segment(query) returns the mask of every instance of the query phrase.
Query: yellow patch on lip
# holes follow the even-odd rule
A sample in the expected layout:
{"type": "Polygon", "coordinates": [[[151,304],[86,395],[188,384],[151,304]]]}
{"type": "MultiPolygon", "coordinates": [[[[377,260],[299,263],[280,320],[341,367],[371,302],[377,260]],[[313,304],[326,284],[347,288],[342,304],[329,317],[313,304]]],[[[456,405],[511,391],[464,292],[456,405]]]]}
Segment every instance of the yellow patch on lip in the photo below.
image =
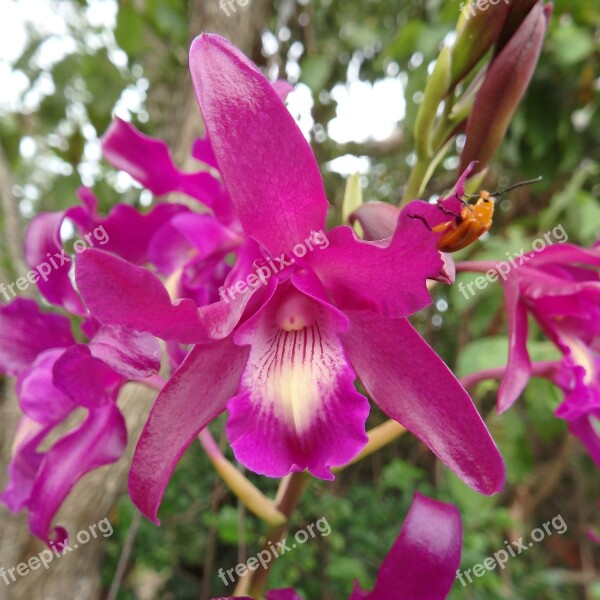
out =
{"type": "MultiPolygon", "coordinates": [[[[277,370],[270,379],[268,385],[268,396],[274,399],[276,407],[281,410],[282,416],[299,434],[308,430],[315,416],[319,411],[321,401],[318,383],[315,376],[315,371],[310,362],[292,361],[290,356],[286,356],[277,370]]],[[[291,353],[291,349],[286,343],[286,354],[291,353]]],[[[293,334],[288,333],[283,335],[293,337],[293,334]]],[[[292,342],[292,346],[298,346],[292,342]]]]}
{"type": "Polygon", "coordinates": [[[183,272],[183,266],[172,273],[164,283],[170,298],[173,302],[178,299],[179,295],[179,286],[180,282],[183,272]]]}
{"type": "Polygon", "coordinates": [[[596,376],[594,360],[587,348],[580,340],[571,336],[563,334],[563,338],[565,339],[570,350],[577,364],[584,368],[586,372],[584,379],[584,383],[588,385],[592,383],[596,376]]]}

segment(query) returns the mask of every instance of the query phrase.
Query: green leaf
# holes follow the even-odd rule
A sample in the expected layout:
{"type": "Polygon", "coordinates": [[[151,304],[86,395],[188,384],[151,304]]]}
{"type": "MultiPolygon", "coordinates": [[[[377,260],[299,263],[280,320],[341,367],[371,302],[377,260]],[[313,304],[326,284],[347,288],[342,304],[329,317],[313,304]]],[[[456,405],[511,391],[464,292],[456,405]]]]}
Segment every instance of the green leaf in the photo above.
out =
{"type": "Polygon", "coordinates": [[[144,51],[144,41],[143,37],[144,25],[143,17],[137,12],[133,5],[128,3],[120,5],[117,17],[116,27],[114,33],[118,45],[128,54],[130,59],[139,56],[144,51]]]}
{"type": "Polygon", "coordinates": [[[587,30],[573,24],[569,24],[558,28],[553,36],[554,52],[557,62],[562,66],[567,67],[585,60],[594,51],[595,43],[592,34],[587,30]]]}
{"type": "MultiPolygon", "coordinates": [[[[508,340],[504,335],[476,340],[466,345],[462,350],[457,362],[457,373],[460,378],[479,371],[505,366],[507,361],[508,351],[508,340]]],[[[560,353],[550,341],[538,341],[534,340],[528,342],[528,349],[532,361],[551,361],[560,359],[560,353]]]]}
{"type": "Polygon", "coordinates": [[[219,539],[225,543],[234,545],[238,543],[239,539],[239,516],[236,508],[229,506],[223,506],[217,516],[217,532],[219,539]]]}
{"type": "Polygon", "coordinates": [[[400,459],[393,459],[384,467],[382,481],[384,488],[389,489],[395,489],[404,490],[410,487],[414,487],[425,479],[426,475],[423,470],[408,463],[400,459]]]}
{"type": "Polygon", "coordinates": [[[332,60],[327,56],[323,55],[309,56],[302,61],[302,70],[301,81],[305,83],[315,94],[323,89],[326,85],[333,68],[332,60]]]}

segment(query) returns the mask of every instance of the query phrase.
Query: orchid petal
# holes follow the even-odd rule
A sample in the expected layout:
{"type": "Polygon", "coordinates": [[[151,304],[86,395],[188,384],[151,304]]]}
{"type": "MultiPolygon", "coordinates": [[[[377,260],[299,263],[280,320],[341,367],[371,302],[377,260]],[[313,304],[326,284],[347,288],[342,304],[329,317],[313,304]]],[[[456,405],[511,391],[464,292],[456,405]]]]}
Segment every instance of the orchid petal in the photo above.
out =
{"type": "Polygon", "coordinates": [[[198,200],[208,206],[212,206],[221,192],[221,185],[209,172],[184,173],[175,167],[167,145],[161,140],[146,135],[137,130],[133,125],[116,117],[102,138],[103,155],[112,166],[127,173],[153,193],[159,196],[174,192],[180,192],[198,200]]]}
{"type": "Polygon", "coordinates": [[[123,379],[103,362],[93,357],[88,346],[83,344],[77,344],[67,349],[54,364],[53,371],[53,380],[54,386],[68,396],[73,402],[90,409],[98,408],[114,402],[120,386],[124,383],[123,379]]]}
{"type": "Polygon", "coordinates": [[[574,436],[578,437],[587,450],[596,465],[600,468],[600,408],[598,410],[569,423],[569,430],[574,436]]]}
{"type": "Polygon", "coordinates": [[[355,211],[351,214],[350,219],[351,224],[358,220],[363,230],[365,240],[373,241],[378,240],[383,240],[391,237],[394,233],[401,210],[397,207],[389,203],[385,202],[371,201],[363,204],[355,211]]]}
{"type": "Polygon", "coordinates": [[[502,490],[505,478],[505,468],[501,457],[485,425],[467,393],[446,365],[405,319],[386,319],[372,312],[345,312],[350,320],[350,329],[342,338],[352,364],[359,378],[372,398],[387,415],[400,423],[424,442],[447,466],[476,491],[490,495],[502,490]]]}
{"type": "Polygon", "coordinates": [[[237,391],[240,376],[248,355],[247,350],[234,345],[230,337],[217,342],[195,346],[158,396],[143,430],[134,455],[129,481],[130,498],[145,516],[158,525],[157,512],[170,477],[178,461],[202,429],[224,411],[227,402],[237,391]]]}
{"type": "Polygon", "coordinates": [[[63,249],[60,233],[62,223],[67,215],[66,211],[55,213],[41,213],[32,220],[27,229],[25,236],[25,257],[28,265],[38,273],[37,285],[41,293],[49,302],[65,308],[69,312],[78,315],[84,316],[86,312],[81,300],[71,282],[69,275],[72,262],[71,257],[63,249]]]}
{"type": "Polygon", "coordinates": [[[282,102],[286,100],[288,95],[294,90],[294,86],[286,80],[277,80],[273,82],[272,81],[271,85],[273,89],[282,102]]]}
{"type": "Polygon", "coordinates": [[[368,309],[377,311],[388,317],[405,317],[431,304],[431,297],[427,288],[426,281],[439,275],[444,263],[437,248],[437,236],[429,233],[420,217],[426,220],[429,215],[440,212],[436,207],[419,201],[413,201],[402,212],[392,239],[386,247],[374,242],[365,242],[358,239],[352,229],[346,226],[338,227],[328,233],[329,246],[313,250],[306,258],[332,296],[337,306],[342,309],[359,310],[368,309]]]}
{"type": "Polygon", "coordinates": [[[207,133],[204,137],[198,138],[195,141],[192,148],[192,156],[197,160],[204,163],[212,168],[218,170],[218,165],[209,136],[207,133]]]}
{"type": "Polygon", "coordinates": [[[91,354],[128,380],[141,380],[160,371],[161,351],[160,346],[156,338],[149,334],[128,330],[119,326],[101,326],[89,344],[91,354]]]}
{"type": "Polygon", "coordinates": [[[346,357],[338,336],[340,327],[347,327],[347,321],[334,308],[316,301],[289,287],[273,298],[269,304],[240,327],[233,338],[236,344],[250,347],[248,362],[242,375],[239,392],[228,404],[227,435],[237,460],[254,472],[272,477],[282,477],[293,471],[309,470],[314,476],[324,479],[334,479],[329,468],[349,463],[367,443],[365,424],[369,411],[369,402],[354,389],[355,375],[346,357]],[[291,325],[282,324],[288,311],[291,325]]]}
{"type": "Polygon", "coordinates": [[[179,204],[163,203],[152,208],[148,214],[142,214],[133,207],[118,203],[110,212],[106,218],[97,220],[98,232],[101,226],[107,234],[101,243],[102,250],[116,254],[126,260],[135,264],[141,265],[148,261],[148,253],[150,244],[159,229],[174,218],[190,216],[191,214],[187,208],[179,204]]]}
{"type": "Polygon", "coordinates": [[[405,600],[445,600],[455,580],[457,568],[459,568],[462,544],[462,524],[458,509],[454,506],[423,496],[417,492],[400,533],[392,548],[380,567],[375,587],[372,592],[366,594],[356,589],[349,600],[390,600],[394,598],[405,600]]]}
{"type": "Polygon", "coordinates": [[[229,302],[223,301],[199,308],[190,300],[185,298],[172,303],[167,290],[156,276],[146,269],[138,267],[108,253],[90,249],[78,257],[76,271],[77,285],[93,316],[102,323],[108,325],[118,325],[131,329],[148,332],[162,339],[178,341],[182,343],[196,343],[227,336],[238,322],[251,295],[237,296],[229,302]]]}
{"type": "Polygon", "coordinates": [[[520,295],[518,277],[509,277],[505,283],[505,303],[508,323],[509,349],[508,363],[505,373],[498,390],[498,411],[502,413],[511,407],[525,388],[531,376],[531,363],[527,348],[528,325],[527,312],[520,295]]]}
{"type": "Polygon", "coordinates": [[[30,365],[41,352],[54,348],[65,348],[75,343],[71,330],[69,319],[61,315],[42,312],[33,300],[19,298],[5,306],[0,306],[0,370],[9,375],[15,375],[30,365]]]}
{"type": "Polygon", "coordinates": [[[528,265],[538,267],[555,264],[564,264],[579,265],[600,268],[600,247],[588,249],[579,247],[573,244],[565,243],[546,246],[542,252],[537,252],[531,259],[528,265]]]}
{"type": "Polygon", "coordinates": [[[16,513],[23,509],[29,501],[36,477],[44,455],[37,452],[37,448],[52,429],[55,424],[43,425],[25,416],[20,419],[16,429],[13,456],[8,468],[8,483],[6,488],[0,495],[0,501],[4,503],[12,513],[16,513]]]}
{"type": "Polygon", "coordinates": [[[197,97],[225,184],[238,211],[241,222],[247,235],[254,238],[273,255],[277,256],[307,239],[311,232],[324,229],[327,205],[323,184],[316,161],[308,144],[287,109],[271,86],[253,63],[227,41],[216,35],[202,34],[193,41],[190,52],[190,68],[197,97]]]}
{"type": "Polygon", "coordinates": [[[30,366],[19,373],[17,380],[17,392],[20,407],[25,415],[41,424],[53,426],[64,419],[75,409],[77,404],[63,391],[54,384],[53,373],[55,363],[69,350],[59,349],[53,349],[40,353],[30,366]]]}
{"type": "Polygon", "coordinates": [[[241,239],[212,216],[207,214],[186,214],[176,216],[161,228],[154,237],[149,249],[149,259],[162,273],[169,274],[189,263],[191,258],[205,259],[218,252],[224,253],[234,249],[241,243],[241,239]]]}
{"type": "MultiPolygon", "coordinates": [[[[127,433],[125,422],[117,407],[113,404],[107,404],[101,408],[90,411],[86,419],[78,428],[61,438],[45,455],[32,490],[29,505],[29,525],[33,534],[48,541],[52,519],[65,499],[79,479],[92,470],[114,462],[119,459],[126,445],[127,433]]],[[[60,546],[66,539],[66,531],[60,527],[56,527],[53,542],[60,546]]]]}
{"type": "Polygon", "coordinates": [[[98,202],[92,191],[87,188],[79,188],[78,193],[83,205],[70,208],[66,215],[69,219],[73,220],[82,236],[91,247],[100,245],[103,250],[114,253],[132,263],[142,265],[148,261],[148,251],[149,245],[159,230],[177,216],[192,215],[188,208],[182,205],[173,203],[162,203],[155,206],[146,214],[141,213],[133,207],[123,204],[114,205],[107,217],[98,216],[97,208],[98,202]]]}

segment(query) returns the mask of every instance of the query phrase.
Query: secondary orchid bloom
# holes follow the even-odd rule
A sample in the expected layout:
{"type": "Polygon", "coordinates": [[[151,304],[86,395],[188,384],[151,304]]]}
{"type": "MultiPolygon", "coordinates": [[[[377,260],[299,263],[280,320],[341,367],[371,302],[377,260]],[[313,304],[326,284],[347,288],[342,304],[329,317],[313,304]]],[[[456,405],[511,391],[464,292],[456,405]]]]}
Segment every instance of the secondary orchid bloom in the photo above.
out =
{"type": "Polygon", "coordinates": [[[556,416],[569,422],[569,431],[579,438],[596,464],[600,469],[600,351],[595,351],[589,348],[582,349],[585,359],[585,367],[578,364],[570,356],[566,357],[551,376],[554,383],[562,389],[566,398],[556,411],[556,416]]]}
{"type": "Polygon", "coordinates": [[[0,371],[17,377],[17,394],[23,414],[18,425],[13,448],[13,458],[9,468],[9,484],[0,497],[13,513],[25,508],[29,511],[29,525],[33,534],[48,542],[59,544],[65,542],[68,533],[61,527],[57,527],[51,536],[51,523],[57,511],[77,481],[92,470],[118,460],[124,450],[127,438],[125,422],[116,404],[119,389],[129,380],[141,380],[157,372],[160,366],[160,347],[152,336],[99,325],[89,319],[81,327],[90,339],[88,344],[77,343],[72,335],[69,318],[61,315],[41,312],[36,303],[30,300],[18,299],[0,309],[0,371]],[[56,439],[55,428],[66,421],[78,409],[86,412],[85,420],[76,427],[56,439]],[[48,444],[51,438],[53,442],[48,450],[39,451],[41,443],[48,444]]]}
{"type": "Polygon", "coordinates": [[[192,78],[220,172],[244,229],[246,258],[229,275],[222,301],[200,308],[187,298],[173,303],[157,276],[106,252],[89,250],[77,259],[76,281],[88,307],[99,322],[117,324],[183,343],[196,344],[160,394],[142,434],[132,466],[129,489],[133,500],[146,516],[158,523],[157,512],[165,488],[178,460],[203,428],[228,409],[227,435],[237,459],[253,471],[275,478],[306,469],[319,478],[332,479],[331,468],[349,462],[366,445],[365,423],[369,410],[368,400],[354,389],[356,375],[381,409],[419,436],[442,460],[476,490],[490,494],[501,489],[504,479],[503,462],[473,403],[448,368],[405,319],[432,302],[426,287],[427,279],[438,276],[443,265],[435,240],[422,221],[436,216],[439,209],[422,202],[411,203],[400,215],[395,233],[386,244],[359,241],[348,226],[325,233],[327,205],[323,184],[313,153],[286,108],[259,70],[231,44],[216,35],[202,35],[193,42],[190,55],[192,78]]]}
{"type": "MultiPolygon", "coordinates": [[[[527,348],[528,327],[527,313],[532,315],[552,342],[554,342],[564,355],[571,358],[573,363],[584,368],[589,377],[595,371],[591,357],[600,347],[600,244],[588,250],[566,243],[548,246],[531,257],[525,256],[522,264],[508,273],[504,282],[505,301],[508,315],[509,337],[509,357],[507,369],[498,392],[499,411],[505,411],[515,402],[525,387],[531,375],[531,364],[527,348]]],[[[482,263],[481,268],[492,265],[482,263]]]]}
{"type": "Polygon", "coordinates": [[[36,282],[40,292],[50,303],[63,308],[71,314],[83,317],[88,313],[72,283],[69,273],[74,261],[64,248],[61,238],[61,228],[66,219],[73,222],[80,235],[74,246],[76,254],[93,247],[112,252],[138,265],[147,262],[150,242],[159,229],[177,215],[189,210],[183,206],[163,203],[153,208],[147,215],[143,215],[129,205],[117,204],[106,218],[98,214],[98,201],[89,188],[81,188],[78,193],[82,204],[60,212],[49,212],[41,213],[33,219],[27,229],[25,240],[25,256],[29,266],[40,274],[36,282]]]}
{"type": "MultiPolygon", "coordinates": [[[[9,468],[10,482],[1,499],[15,512],[27,507],[31,531],[46,541],[63,542],[67,533],[60,527],[50,536],[50,523],[74,484],[89,471],[119,459],[126,441],[126,429],[116,402],[120,390],[127,381],[141,380],[158,371],[160,366],[160,348],[154,337],[118,327],[102,326],[90,318],[71,280],[72,257],[65,251],[59,234],[66,218],[74,224],[78,236],[73,245],[76,255],[90,247],[112,252],[133,264],[151,263],[170,280],[176,293],[193,297],[201,304],[218,299],[218,289],[230,267],[214,257],[223,258],[231,245],[240,242],[212,216],[193,213],[185,206],[160,203],[144,215],[128,205],[117,204],[106,217],[98,214],[98,201],[90,190],[82,188],[79,193],[82,204],[57,213],[42,213],[32,221],[26,233],[25,250],[28,263],[38,271],[38,287],[46,299],[77,317],[85,318],[79,324],[89,343],[77,344],[70,332],[69,319],[59,315],[42,313],[32,301],[17,300],[1,310],[0,369],[17,377],[17,393],[23,413],[16,435],[12,462],[9,468]],[[58,426],[65,423],[78,408],[87,411],[87,417],[75,430],[61,436],[46,453],[37,451],[42,442],[48,445],[50,433],[58,426]],[[196,229],[186,237],[192,224],[196,229]]],[[[178,364],[183,357],[174,358],[179,348],[169,348],[172,363],[178,364]]],[[[213,177],[215,184],[223,195],[223,186],[213,177]]],[[[201,178],[196,187],[199,193],[201,178]]]]}
{"type": "MultiPolygon", "coordinates": [[[[416,493],[412,504],[399,535],[380,567],[375,586],[372,591],[364,591],[356,584],[348,600],[445,600],[455,580],[456,572],[459,567],[462,544],[462,524],[458,510],[452,505],[441,502],[416,493]]],[[[266,596],[267,600],[303,600],[293,589],[268,591],[266,596]]]]}
{"type": "MultiPolygon", "coordinates": [[[[566,393],[565,402],[558,408],[556,415],[569,421],[570,430],[581,439],[596,462],[600,465],[600,434],[598,429],[600,409],[600,243],[588,249],[565,243],[560,245],[548,246],[531,257],[524,256],[521,264],[505,275],[504,286],[509,328],[509,362],[498,392],[498,407],[501,412],[510,408],[522,392],[531,376],[531,363],[527,348],[528,326],[527,314],[531,314],[551,341],[555,343],[565,358],[549,377],[566,393]]],[[[493,268],[492,264],[480,263],[478,270],[493,268]]]]}

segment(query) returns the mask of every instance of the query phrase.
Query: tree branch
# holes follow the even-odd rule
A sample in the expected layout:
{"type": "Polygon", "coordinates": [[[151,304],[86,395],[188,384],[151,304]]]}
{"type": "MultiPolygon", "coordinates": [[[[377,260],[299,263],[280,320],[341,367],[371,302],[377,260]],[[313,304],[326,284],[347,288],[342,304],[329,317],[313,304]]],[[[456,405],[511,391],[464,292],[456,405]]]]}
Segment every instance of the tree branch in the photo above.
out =
{"type": "Polygon", "coordinates": [[[0,205],[4,219],[4,225],[5,247],[10,262],[13,268],[16,273],[24,273],[29,270],[23,258],[23,224],[21,216],[18,209],[18,203],[12,191],[13,185],[13,180],[7,159],[1,144],[0,145],[0,205]]]}

